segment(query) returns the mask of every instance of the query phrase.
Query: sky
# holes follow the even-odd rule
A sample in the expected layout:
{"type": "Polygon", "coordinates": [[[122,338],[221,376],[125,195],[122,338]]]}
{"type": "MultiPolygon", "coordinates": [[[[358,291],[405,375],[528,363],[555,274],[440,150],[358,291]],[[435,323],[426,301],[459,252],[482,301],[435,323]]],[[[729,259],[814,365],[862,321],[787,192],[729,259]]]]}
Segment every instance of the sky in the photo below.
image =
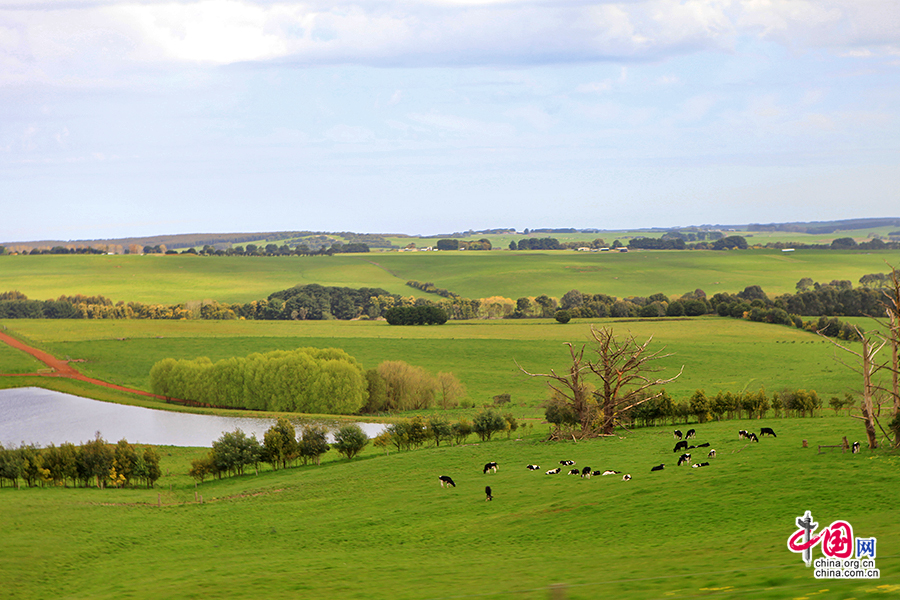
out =
{"type": "Polygon", "coordinates": [[[276,2],[264,0],[0,0],[0,242],[99,239],[174,233],[302,230],[426,234],[495,228],[567,227],[613,229],[900,216],[900,3],[896,0],[406,0],[276,2]]]}

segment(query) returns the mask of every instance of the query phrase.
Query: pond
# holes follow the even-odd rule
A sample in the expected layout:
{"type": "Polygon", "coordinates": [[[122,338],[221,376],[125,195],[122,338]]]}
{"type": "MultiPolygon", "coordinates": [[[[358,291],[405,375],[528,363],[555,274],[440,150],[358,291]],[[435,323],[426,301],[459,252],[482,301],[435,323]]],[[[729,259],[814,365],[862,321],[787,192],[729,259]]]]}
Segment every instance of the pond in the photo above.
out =
{"type": "MultiPolygon", "coordinates": [[[[264,433],[276,421],[270,418],[227,417],[176,412],[109,403],[40,388],[15,388],[0,391],[0,441],[5,447],[16,446],[22,443],[44,446],[68,442],[79,444],[93,439],[97,430],[107,442],[114,443],[124,438],[131,443],[162,445],[208,447],[225,432],[233,431],[238,428],[262,441],[264,433]]],[[[385,423],[359,423],[369,437],[377,436],[385,427],[385,423]]],[[[335,431],[341,423],[292,420],[299,434],[302,425],[315,423],[335,431]]]]}

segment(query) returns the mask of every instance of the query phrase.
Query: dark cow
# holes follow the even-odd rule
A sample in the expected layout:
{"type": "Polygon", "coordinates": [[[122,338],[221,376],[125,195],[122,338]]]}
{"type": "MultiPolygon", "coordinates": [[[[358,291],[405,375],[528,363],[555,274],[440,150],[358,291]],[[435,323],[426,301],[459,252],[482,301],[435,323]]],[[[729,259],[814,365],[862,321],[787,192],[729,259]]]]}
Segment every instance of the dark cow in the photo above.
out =
{"type": "Polygon", "coordinates": [[[526,468],[533,471],[541,469],[540,468],[540,466],[531,464],[533,465],[528,465],[526,468]]]}
{"type": "Polygon", "coordinates": [[[687,463],[688,465],[691,461],[691,455],[686,453],[687,454],[682,454],[679,458],[677,464],[677,466],[682,466],[682,465],[687,463]]]}
{"type": "Polygon", "coordinates": [[[627,481],[632,479],[631,475],[629,474],[625,474],[622,479],[623,481],[627,481]]]}
{"type": "Polygon", "coordinates": [[[739,430],[739,439],[742,439],[750,437],[748,431],[744,430],[739,430]]]}
{"type": "Polygon", "coordinates": [[[594,476],[601,476],[603,473],[600,472],[602,471],[593,471],[591,475],[594,476]]]}
{"type": "Polygon", "coordinates": [[[576,464],[575,461],[569,460],[563,460],[559,461],[559,464],[565,466],[572,466],[576,464]]]}
{"type": "Polygon", "coordinates": [[[682,450],[686,450],[688,446],[688,445],[687,441],[678,441],[673,449],[673,453],[676,453],[682,450]]]}
{"type": "Polygon", "coordinates": [[[675,430],[674,433],[674,438],[678,440],[681,440],[683,437],[683,435],[681,431],[679,430],[675,430]]]}
{"type": "Polygon", "coordinates": [[[575,468],[573,469],[571,469],[568,473],[568,475],[580,475],[580,473],[579,469],[575,468]]]}
{"type": "Polygon", "coordinates": [[[861,442],[857,441],[852,444],[852,453],[859,453],[860,449],[860,443],[861,442]]]}
{"type": "Polygon", "coordinates": [[[708,454],[708,458],[712,458],[716,457],[716,451],[715,449],[711,449],[708,454]]]}
{"type": "Polygon", "coordinates": [[[651,472],[663,470],[665,465],[664,464],[660,464],[660,465],[652,467],[651,470],[651,472]]]}
{"type": "Polygon", "coordinates": [[[696,468],[709,466],[710,463],[708,462],[701,462],[703,463],[694,464],[693,463],[692,468],[696,468]]]}
{"type": "Polygon", "coordinates": [[[485,474],[490,471],[496,472],[498,469],[498,464],[495,462],[490,462],[486,464],[485,464],[483,472],[485,474]]]}
{"type": "Polygon", "coordinates": [[[454,482],[451,477],[444,475],[440,476],[439,475],[439,480],[442,488],[443,486],[444,488],[445,484],[448,486],[456,487],[454,482]]]}
{"type": "Polygon", "coordinates": [[[590,467],[584,467],[581,471],[581,477],[584,478],[590,478],[592,474],[592,471],[590,467]]]}
{"type": "Polygon", "coordinates": [[[708,447],[710,446],[710,443],[706,442],[708,443],[699,444],[696,446],[697,448],[708,447]]]}
{"type": "Polygon", "coordinates": [[[492,491],[490,486],[485,486],[486,501],[491,501],[492,499],[492,491]]]}
{"type": "Polygon", "coordinates": [[[750,434],[749,432],[748,438],[750,442],[757,442],[759,441],[757,436],[756,434],[751,432],[750,434]]]}
{"type": "Polygon", "coordinates": [[[693,445],[691,445],[686,448],[688,450],[697,448],[697,446],[693,445]]]}
{"type": "Polygon", "coordinates": [[[760,431],[760,436],[770,435],[773,437],[777,437],[777,436],[774,431],[774,430],[768,427],[762,427],[760,431]]]}
{"type": "Polygon", "coordinates": [[[603,472],[602,475],[610,475],[617,474],[621,473],[621,471],[611,470],[607,470],[603,472]]]}
{"type": "Polygon", "coordinates": [[[557,467],[557,468],[549,470],[545,473],[548,475],[556,474],[560,473],[561,469],[562,468],[557,467]]]}
{"type": "Polygon", "coordinates": [[[685,435],[685,439],[690,439],[695,437],[696,433],[694,429],[689,429],[685,435]]]}

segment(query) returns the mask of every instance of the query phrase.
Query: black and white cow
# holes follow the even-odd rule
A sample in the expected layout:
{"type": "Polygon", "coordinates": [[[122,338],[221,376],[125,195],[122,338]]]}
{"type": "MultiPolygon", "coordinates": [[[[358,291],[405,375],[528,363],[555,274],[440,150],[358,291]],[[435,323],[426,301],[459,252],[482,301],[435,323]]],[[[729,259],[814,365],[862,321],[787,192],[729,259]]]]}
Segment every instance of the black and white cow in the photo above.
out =
{"type": "Polygon", "coordinates": [[[708,458],[712,458],[716,457],[716,451],[715,449],[711,449],[708,454],[708,458]]]}
{"type": "Polygon", "coordinates": [[[456,487],[454,482],[450,476],[442,475],[438,477],[442,488],[446,485],[449,486],[456,487]]]}
{"type": "Polygon", "coordinates": [[[525,467],[529,470],[535,471],[540,469],[540,467],[541,466],[532,464],[525,467]]]}
{"type": "Polygon", "coordinates": [[[691,439],[695,437],[696,433],[694,429],[689,429],[685,435],[685,439],[691,439]]]}
{"type": "Polygon", "coordinates": [[[691,455],[686,453],[680,456],[677,463],[677,466],[681,466],[684,464],[690,464],[691,460],[691,455]]]}
{"type": "Polygon", "coordinates": [[[486,501],[491,501],[492,499],[492,491],[490,486],[485,486],[486,501]]]}
{"type": "Polygon", "coordinates": [[[559,464],[565,466],[573,466],[576,464],[575,461],[571,460],[563,460],[559,461],[559,464]]]}
{"type": "Polygon", "coordinates": [[[548,475],[551,475],[560,473],[561,469],[562,468],[557,467],[557,468],[549,470],[545,473],[548,475]]]}
{"type": "Polygon", "coordinates": [[[750,442],[757,442],[759,441],[757,436],[756,434],[751,432],[750,434],[749,432],[748,438],[750,442]]]}
{"type": "Polygon", "coordinates": [[[693,463],[692,468],[696,468],[709,466],[710,463],[708,462],[701,462],[703,463],[694,464],[693,463]]]}
{"type": "Polygon", "coordinates": [[[683,435],[681,431],[679,430],[675,430],[674,433],[674,438],[677,440],[681,440],[683,437],[683,435]]]}
{"type": "Polygon", "coordinates": [[[673,449],[673,453],[676,453],[682,450],[686,450],[688,446],[688,445],[687,441],[678,441],[673,449]]]}
{"type": "Polygon", "coordinates": [[[632,479],[631,475],[629,474],[624,474],[622,480],[624,481],[628,481],[632,479]]]}
{"type": "Polygon", "coordinates": [[[739,439],[742,439],[750,437],[748,431],[744,430],[739,430],[739,439]]]}
{"type": "Polygon", "coordinates": [[[580,475],[580,473],[579,469],[575,468],[572,468],[568,473],[568,475],[580,475]]]}
{"type": "Polygon", "coordinates": [[[498,464],[495,462],[490,462],[486,464],[485,463],[483,473],[485,474],[491,471],[495,472],[498,471],[498,464]]]}
{"type": "Polygon", "coordinates": [[[774,430],[768,427],[762,427],[760,431],[760,436],[770,435],[773,437],[777,437],[777,436],[774,431],[774,430]]]}
{"type": "Polygon", "coordinates": [[[582,469],[580,474],[582,478],[590,478],[592,474],[592,472],[591,468],[586,466],[582,469]]]}
{"type": "Polygon", "coordinates": [[[660,465],[652,467],[651,470],[651,472],[663,470],[665,465],[664,464],[660,464],[660,465]]]}
{"type": "Polygon", "coordinates": [[[602,472],[600,471],[593,471],[591,475],[594,476],[601,476],[602,474],[602,472]]]}
{"type": "Polygon", "coordinates": [[[605,471],[601,474],[605,476],[608,475],[612,475],[621,473],[621,471],[611,470],[607,470],[605,471]]]}
{"type": "Polygon", "coordinates": [[[860,443],[861,442],[857,441],[852,444],[852,453],[859,453],[860,449],[860,443]]]}

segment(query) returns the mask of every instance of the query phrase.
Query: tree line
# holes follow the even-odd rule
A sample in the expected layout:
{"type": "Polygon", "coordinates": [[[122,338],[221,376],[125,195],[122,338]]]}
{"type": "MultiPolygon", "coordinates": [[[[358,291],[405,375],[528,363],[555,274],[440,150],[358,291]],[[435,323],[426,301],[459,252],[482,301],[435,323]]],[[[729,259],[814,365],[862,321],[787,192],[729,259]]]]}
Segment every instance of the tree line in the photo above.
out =
{"type": "Polygon", "coordinates": [[[370,441],[358,424],[345,424],[334,434],[335,442],[330,445],[327,440],[327,430],[319,425],[306,425],[298,436],[293,425],[288,419],[280,418],[264,434],[262,442],[238,429],[232,432],[226,432],[214,442],[207,456],[193,460],[189,475],[201,483],[208,477],[240,476],[252,467],[257,474],[261,461],[270,464],[273,470],[293,467],[298,463],[319,465],[322,456],[332,448],[349,460],[360,453],[370,441]]]}
{"type": "Polygon", "coordinates": [[[29,487],[53,485],[57,486],[90,487],[94,485],[99,488],[113,487],[118,488],[133,487],[137,484],[151,488],[161,475],[159,464],[159,455],[153,447],[136,447],[123,439],[114,445],[106,442],[98,431],[94,439],[77,446],[67,442],[57,446],[52,444],[44,449],[32,444],[23,444],[16,448],[5,448],[0,444],[0,488],[5,484],[18,488],[20,479],[29,487]]]}
{"type": "Polygon", "coordinates": [[[275,351],[225,359],[214,363],[205,357],[178,360],[169,358],[156,362],[149,373],[152,393],[205,406],[316,414],[337,414],[384,413],[440,407],[446,409],[457,407],[466,396],[466,387],[451,373],[440,372],[436,375],[402,361],[383,361],[377,368],[366,370],[350,355],[339,349],[300,348],[292,351],[275,351]]]}

